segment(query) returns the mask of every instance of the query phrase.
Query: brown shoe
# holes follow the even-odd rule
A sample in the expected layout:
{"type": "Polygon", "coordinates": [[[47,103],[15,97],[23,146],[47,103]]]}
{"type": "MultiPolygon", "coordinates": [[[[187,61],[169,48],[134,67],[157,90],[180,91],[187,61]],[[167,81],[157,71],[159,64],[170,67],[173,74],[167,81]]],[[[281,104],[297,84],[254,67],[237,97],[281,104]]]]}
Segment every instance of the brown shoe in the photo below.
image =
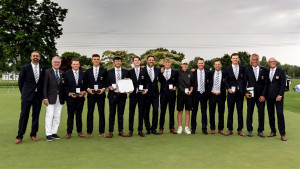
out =
{"type": "Polygon", "coordinates": [[[223,135],[225,135],[224,131],[223,130],[219,130],[219,133],[223,135]]]}
{"type": "Polygon", "coordinates": [[[22,139],[18,138],[20,139],[15,139],[17,140],[13,143],[18,144],[22,142],[22,139]]]}
{"type": "Polygon", "coordinates": [[[282,141],[287,141],[287,139],[285,135],[282,135],[281,138],[282,141]]]}
{"type": "Polygon", "coordinates": [[[123,137],[127,137],[122,131],[118,133],[118,135],[123,137]]]}
{"type": "Polygon", "coordinates": [[[105,138],[112,138],[113,136],[113,132],[109,132],[108,136],[105,138]]]}
{"type": "Polygon", "coordinates": [[[132,137],[133,133],[131,130],[127,135],[127,137],[132,137]]]}
{"type": "Polygon", "coordinates": [[[268,137],[272,137],[276,136],[276,133],[272,132],[266,136],[268,137]]]}
{"type": "Polygon", "coordinates": [[[215,134],[215,130],[211,130],[211,134],[215,134]]]}
{"type": "Polygon", "coordinates": [[[193,130],[192,129],[191,134],[195,134],[195,130],[193,130]]]}
{"type": "Polygon", "coordinates": [[[81,132],[79,134],[78,132],[78,136],[81,138],[84,138],[85,137],[83,133],[81,132]]]}
{"type": "Polygon", "coordinates": [[[242,136],[246,136],[245,135],[242,131],[238,131],[238,135],[242,136]]]}
{"type": "Polygon", "coordinates": [[[139,131],[138,134],[139,136],[144,137],[145,137],[144,133],[141,131],[139,131]]]}
{"type": "Polygon", "coordinates": [[[36,136],[32,136],[31,138],[30,136],[31,140],[32,140],[36,142],[39,140],[36,136]]]}
{"type": "Polygon", "coordinates": [[[99,136],[104,138],[108,137],[104,134],[106,133],[99,133],[99,136]]]}
{"type": "Polygon", "coordinates": [[[174,134],[178,134],[177,133],[174,129],[170,129],[170,133],[174,134]]]}
{"type": "Polygon", "coordinates": [[[225,136],[228,136],[233,134],[234,133],[230,130],[228,130],[225,134],[225,136]]]}
{"type": "Polygon", "coordinates": [[[207,130],[202,130],[202,132],[203,134],[208,135],[208,134],[207,130]]]}
{"type": "Polygon", "coordinates": [[[163,129],[159,129],[158,135],[159,133],[159,135],[163,134],[163,129]]]}
{"type": "Polygon", "coordinates": [[[71,138],[71,134],[69,133],[67,133],[66,138],[66,139],[70,139],[71,138]]]}
{"type": "Polygon", "coordinates": [[[87,133],[86,138],[90,138],[92,135],[91,133],[87,133]]]}

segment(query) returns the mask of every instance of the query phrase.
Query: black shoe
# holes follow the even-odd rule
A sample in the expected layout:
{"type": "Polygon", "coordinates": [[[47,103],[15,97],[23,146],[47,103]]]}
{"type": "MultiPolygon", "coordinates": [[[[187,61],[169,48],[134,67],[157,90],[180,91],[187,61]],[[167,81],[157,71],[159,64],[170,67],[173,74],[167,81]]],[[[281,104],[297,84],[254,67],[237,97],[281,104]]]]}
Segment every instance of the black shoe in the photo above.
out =
{"type": "Polygon", "coordinates": [[[248,131],[248,136],[250,137],[254,136],[253,135],[252,131],[248,131]]]}
{"type": "Polygon", "coordinates": [[[264,138],[265,136],[263,132],[258,132],[258,134],[257,135],[264,138]]]}
{"type": "Polygon", "coordinates": [[[203,132],[202,130],[203,134],[208,135],[208,134],[207,130],[203,130],[203,132]]]}
{"type": "Polygon", "coordinates": [[[157,131],[153,129],[152,131],[151,129],[151,133],[155,135],[158,135],[157,131]]]}
{"type": "Polygon", "coordinates": [[[46,141],[51,142],[52,141],[52,137],[53,136],[49,135],[47,136],[46,137],[46,141]]]}
{"type": "Polygon", "coordinates": [[[147,130],[146,133],[148,135],[150,135],[150,130],[147,130]]]}
{"type": "Polygon", "coordinates": [[[56,134],[52,134],[52,138],[56,139],[60,139],[60,137],[56,134]]]}

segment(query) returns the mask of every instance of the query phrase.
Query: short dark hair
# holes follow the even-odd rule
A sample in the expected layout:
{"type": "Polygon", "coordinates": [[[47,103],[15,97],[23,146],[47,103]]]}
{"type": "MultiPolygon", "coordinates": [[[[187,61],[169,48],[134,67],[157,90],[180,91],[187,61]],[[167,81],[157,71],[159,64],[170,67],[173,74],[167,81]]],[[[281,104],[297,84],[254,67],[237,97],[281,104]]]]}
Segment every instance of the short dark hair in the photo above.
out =
{"type": "Polygon", "coordinates": [[[198,58],[197,60],[197,64],[199,60],[204,61],[204,59],[202,58],[198,58]]]}
{"type": "Polygon", "coordinates": [[[78,61],[80,63],[78,58],[72,58],[71,63],[72,64],[75,60],[75,62],[78,61]]]}
{"type": "Polygon", "coordinates": [[[132,58],[132,63],[136,57],[138,59],[140,60],[142,59],[138,56],[134,55],[132,58]]]}
{"type": "Polygon", "coordinates": [[[217,59],[219,60],[215,60],[214,63],[219,62],[222,64],[221,60],[217,59]]]}
{"type": "Polygon", "coordinates": [[[151,55],[150,54],[147,58],[147,60],[151,57],[153,57],[155,60],[155,57],[151,55]]]}
{"type": "Polygon", "coordinates": [[[114,57],[113,61],[118,60],[120,60],[122,63],[122,58],[120,57],[114,57]]]}
{"type": "Polygon", "coordinates": [[[232,59],[232,56],[238,56],[239,57],[238,53],[233,53],[231,56],[232,59]]]}
{"type": "Polygon", "coordinates": [[[99,57],[100,59],[100,55],[96,54],[94,54],[93,53],[92,58],[95,57],[99,57]]]}

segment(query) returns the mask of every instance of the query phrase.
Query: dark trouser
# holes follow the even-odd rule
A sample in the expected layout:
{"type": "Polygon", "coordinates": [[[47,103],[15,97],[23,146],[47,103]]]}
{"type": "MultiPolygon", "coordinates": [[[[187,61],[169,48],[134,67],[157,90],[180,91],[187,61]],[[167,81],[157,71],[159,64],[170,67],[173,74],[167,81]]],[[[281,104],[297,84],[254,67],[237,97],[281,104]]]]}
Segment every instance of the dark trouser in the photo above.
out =
{"type": "Polygon", "coordinates": [[[89,95],[88,98],[88,105],[87,122],[87,133],[92,133],[93,131],[93,119],[95,104],[97,103],[99,118],[99,131],[100,133],[104,133],[105,129],[105,111],[104,113],[105,107],[105,95],[98,95],[94,94],[96,95],[89,95]]]}
{"type": "Polygon", "coordinates": [[[118,124],[118,130],[119,132],[123,131],[123,120],[124,112],[126,101],[127,94],[126,97],[120,96],[115,96],[114,94],[113,98],[109,99],[109,111],[110,109],[109,118],[109,132],[113,132],[114,130],[115,118],[116,112],[117,110],[118,124]]]}
{"type": "Polygon", "coordinates": [[[73,129],[74,119],[74,115],[76,115],[76,123],[77,131],[78,133],[82,132],[82,112],[84,104],[85,98],[81,97],[83,98],[77,97],[79,98],[68,98],[67,101],[67,109],[68,113],[67,126],[67,133],[71,134],[73,129]]]}
{"type": "Polygon", "coordinates": [[[138,118],[138,131],[142,131],[143,129],[144,111],[144,96],[140,93],[132,95],[131,95],[129,103],[129,129],[132,133],[133,132],[134,118],[135,114],[135,110],[137,103],[138,105],[138,113],[139,111],[138,118]]]}
{"type": "Polygon", "coordinates": [[[28,101],[22,100],[21,103],[21,111],[20,115],[19,124],[18,134],[16,138],[18,139],[22,139],[24,134],[25,134],[29,116],[31,105],[32,107],[32,125],[31,130],[30,137],[35,136],[38,131],[39,125],[39,116],[41,108],[42,102],[42,101],[35,93],[35,95],[32,101],[28,101]]]}
{"type": "Polygon", "coordinates": [[[233,119],[234,107],[236,103],[237,112],[238,116],[238,126],[237,131],[241,131],[243,128],[243,109],[244,95],[243,95],[238,91],[236,91],[236,92],[232,94],[228,93],[227,101],[228,109],[228,113],[227,126],[228,130],[233,130],[233,119]]]}
{"type": "Polygon", "coordinates": [[[199,101],[201,105],[202,123],[202,130],[207,130],[207,103],[208,99],[206,93],[200,94],[200,92],[195,92],[197,93],[193,95],[193,107],[191,121],[191,128],[192,130],[196,130],[197,122],[196,120],[197,116],[198,109],[199,105],[199,101]]]}
{"type": "Polygon", "coordinates": [[[255,104],[256,104],[258,111],[258,119],[259,125],[257,131],[260,132],[264,131],[264,116],[265,102],[261,102],[260,103],[259,98],[249,98],[251,99],[247,99],[247,130],[249,131],[253,131],[253,125],[252,127],[253,119],[253,115],[255,104]]]}
{"type": "Polygon", "coordinates": [[[224,115],[225,105],[225,101],[222,97],[221,95],[215,95],[211,94],[210,97],[209,101],[209,105],[210,123],[210,128],[211,130],[215,130],[215,116],[216,104],[218,104],[218,130],[223,130],[224,128],[224,115]]]}
{"type": "Polygon", "coordinates": [[[160,95],[160,103],[161,107],[160,120],[160,129],[164,130],[165,117],[166,111],[168,105],[169,103],[169,129],[174,129],[174,114],[175,108],[176,96],[174,97],[168,97],[165,95],[160,95]]]}
{"type": "Polygon", "coordinates": [[[159,97],[152,94],[147,94],[145,98],[144,106],[145,108],[145,112],[144,117],[146,130],[156,130],[158,125],[158,115],[159,101],[159,97]],[[153,112],[152,119],[152,125],[150,128],[150,119],[149,121],[150,107],[152,103],[153,112]]]}
{"type": "Polygon", "coordinates": [[[271,130],[271,132],[272,132],[276,133],[275,122],[275,113],[274,104],[276,107],[277,114],[278,126],[280,135],[285,135],[285,123],[283,111],[283,97],[282,100],[279,102],[275,100],[277,99],[267,99],[267,106],[269,118],[269,122],[271,130]]]}

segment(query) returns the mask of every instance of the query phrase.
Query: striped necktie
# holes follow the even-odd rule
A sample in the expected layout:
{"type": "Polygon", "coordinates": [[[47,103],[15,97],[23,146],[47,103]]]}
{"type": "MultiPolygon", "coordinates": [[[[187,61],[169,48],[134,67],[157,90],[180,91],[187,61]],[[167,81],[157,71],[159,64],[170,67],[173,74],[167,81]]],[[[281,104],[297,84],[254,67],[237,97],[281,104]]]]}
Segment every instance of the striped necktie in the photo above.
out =
{"type": "Polygon", "coordinates": [[[38,70],[37,65],[35,65],[34,70],[34,75],[36,83],[38,83],[39,78],[38,75],[38,70]]]}
{"type": "Polygon", "coordinates": [[[55,77],[56,75],[57,84],[61,83],[60,82],[60,78],[58,74],[58,70],[56,70],[55,77]]]}

